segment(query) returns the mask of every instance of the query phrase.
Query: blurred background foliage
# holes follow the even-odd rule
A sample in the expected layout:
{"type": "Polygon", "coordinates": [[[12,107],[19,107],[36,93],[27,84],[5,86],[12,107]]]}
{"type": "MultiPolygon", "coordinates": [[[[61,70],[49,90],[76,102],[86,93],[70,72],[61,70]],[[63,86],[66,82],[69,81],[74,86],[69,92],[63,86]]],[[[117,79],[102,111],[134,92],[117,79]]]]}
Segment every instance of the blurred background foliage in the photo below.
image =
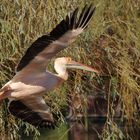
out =
{"type": "MultiPolygon", "coordinates": [[[[59,1],[57,0],[11,0],[1,0],[0,3],[0,85],[3,85],[15,75],[15,68],[25,51],[31,44],[35,40],[40,36],[49,32],[65,17],[67,13],[73,10],[77,7],[81,8],[86,4],[93,3],[96,7],[96,11],[93,18],[85,32],[69,47],[60,53],[55,57],[64,56],[69,56],[76,60],[91,66],[95,67],[101,71],[101,75],[96,77],[90,72],[78,71],[70,71],[69,80],[62,85],[59,89],[56,89],[45,96],[47,102],[51,104],[53,112],[59,114],[60,122],[64,121],[62,110],[66,113],[68,102],[67,94],[73,95],[73,93],[82,94],[86,100],[87,94],[102,94],[108,102],[107,113],[107,121],[101,138],[106,140],[119,139],[133,139],[134,132],[133,134],[134,127],[139,128],[140,124],[140,116],[139,118],[140,110],[140,0],[70,0],[72,1],[64,0],[59,1]],[[115,115],[113,106],[117,104],[121,104],[120,111],[121,109],[121,119],[126,119],[126,128],[124,132],[122,132],[113,120],[113,116],[115,115]],[[131,130],[127,126],[132,125],[131,130]]],[[[34,135],[35,139],[39,134],[39,130],[28,124],[16,119],[8,113],[5,101],[0,108],[0,137],[7,138],[11,140],[20,138],[21,130],[28,135],[34,135]]],[[[49,65],[49,69],[53,72],[53,59],[49,65]]]]}

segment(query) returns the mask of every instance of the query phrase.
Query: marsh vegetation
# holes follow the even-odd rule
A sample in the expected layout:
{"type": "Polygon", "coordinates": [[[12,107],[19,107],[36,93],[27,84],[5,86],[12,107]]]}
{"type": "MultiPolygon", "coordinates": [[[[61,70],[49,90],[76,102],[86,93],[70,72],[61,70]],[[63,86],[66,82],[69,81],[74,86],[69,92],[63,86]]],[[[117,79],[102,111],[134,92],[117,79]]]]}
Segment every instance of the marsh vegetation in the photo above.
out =
{"type": "MultiPolygon", "coordinates": [[[[51,108],[53,112],[59,114],[59,122],[60,124],[64,123],[64,117],[61,111],[62,109],[64,113],[68,105],[68,94],[72,96],[75,94],[82,94],[85,100],[83,105],[86,106],[86,99],[87,95],[96,94],[100,93],[108,102],[107,111],[107,120],[105,124],[103,132],[100,137],[105,140],[132,139],[138,139],[134,132],[139,129],[140,125],[140,49],[140,1],[138,0],[81,0],[70,0],[72,1],[64,0],[59,1],[57,0],[29,0],[31,1],[23,0],[1,0],[0,3],[0,86],[4,85],[7,81],[11,79],[15,73],[15,68],[25,51],[31,44],[35,40],[40,36],[49,32],[54,28],[56,24],[64,18],[66,14],[77,7],[81,8],[86,4],[93,3],[97,6],[96,11],[90,24],[84,33],[69,47],[57,55],[56,57],[61,56],[69,56],[76,60],[96,68],[101,71],[101,75],[95,77],[93,73],[76,70],[77,71],[70,71],[69,80],[60,87],[49,93],[44,97],[47,102],[51,104],[51,108]],[[123,132],[114,120],[116,103],[120,105],[119,111],[121,112],[120,119],[125,122],[125,128],[123,132]],[[86,74],[86,80],[82,79],[86,74]]],[[[21,131],[27,135],[34,135],[34,139],[40,135],[38,129],[13,117],[6,109],[7,104],[6,100],[0,107],[0,138],[13,140],[21,137],[21,131]]],[[[53,59],[49,65],[49,69],[53,72],[53,59]]]]}

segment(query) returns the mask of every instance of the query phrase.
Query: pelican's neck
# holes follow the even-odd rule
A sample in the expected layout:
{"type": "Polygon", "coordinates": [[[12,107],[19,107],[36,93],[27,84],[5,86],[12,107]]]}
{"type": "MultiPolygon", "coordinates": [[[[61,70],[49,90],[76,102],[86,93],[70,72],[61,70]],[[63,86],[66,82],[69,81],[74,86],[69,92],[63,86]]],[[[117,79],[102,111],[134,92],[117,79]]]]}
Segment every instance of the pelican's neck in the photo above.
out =
{"type": "Polygon", "coordinates": [[[62,71],[58,73],[58,76],[65,80],[69,79],[68,78],[68,73],[65,69],[65,71],[62,70],[62,71]]]}
{"type": "Polygon", "coordinates": [[[55,67],[55,70],[58,74],[58,76],[65,80],[69,79],[68,78],[68,73],[66,69],[65,65],[55,62],[54,69],[55,67]]]}

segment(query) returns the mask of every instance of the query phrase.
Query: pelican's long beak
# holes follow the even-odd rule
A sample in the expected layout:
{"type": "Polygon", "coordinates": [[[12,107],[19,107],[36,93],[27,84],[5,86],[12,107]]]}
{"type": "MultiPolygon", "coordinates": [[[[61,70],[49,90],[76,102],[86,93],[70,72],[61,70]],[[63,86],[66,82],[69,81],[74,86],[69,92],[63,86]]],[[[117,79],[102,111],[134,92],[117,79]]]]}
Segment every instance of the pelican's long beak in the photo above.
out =
{"type": "Polygon", "coordinates": [[[85,65],[78,62],[76,62],[72,60],[73,61],[68,62],[66,65],[67,68],[71,68],[80,69],[93,72],[98,74],[101,73],[97,70],[91,67],[85,65]]]}

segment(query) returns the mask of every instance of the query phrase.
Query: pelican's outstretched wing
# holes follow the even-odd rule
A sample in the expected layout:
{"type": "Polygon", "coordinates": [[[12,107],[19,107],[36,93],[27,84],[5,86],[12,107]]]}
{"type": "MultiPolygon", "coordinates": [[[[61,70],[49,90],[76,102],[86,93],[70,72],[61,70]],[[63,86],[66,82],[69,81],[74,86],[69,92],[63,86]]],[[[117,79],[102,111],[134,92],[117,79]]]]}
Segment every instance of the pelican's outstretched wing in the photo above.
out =
{"type": "Polygon", "coordinates": [[[23,120],[24,121],[29,123],[35,126],[40,127],[44,127],[53,128],[54,130],[55,126],[55,123],[51,112],[50,111],[49,107],[46,104],[42,97],[31,97],[27,98],[23,100],[14,100],[10,102],[8,107],[11,114],[23,120]]]}
{"type": "Polygon", "coordinates": [[[40,71],[46,69],[47,61],[49,59],[50,59],[57,53],[68,46],[71,42],[73,42],[78,35],[82,32],[84,28],[86,28],[95,10],[95,6],[94,8],[91,4],[90,6],[85,6],[82,11],[81,14],[78,14],[78,8],[73,12],[66,16],[66,18],[59,23],[48,35],[44,35],[36,40],[27,50],[25,54],[17,67],[17,72],[22,70],[24,69],[29,70],[31,69],[32,71],[38,68],[39,68],[40,71]]]}

